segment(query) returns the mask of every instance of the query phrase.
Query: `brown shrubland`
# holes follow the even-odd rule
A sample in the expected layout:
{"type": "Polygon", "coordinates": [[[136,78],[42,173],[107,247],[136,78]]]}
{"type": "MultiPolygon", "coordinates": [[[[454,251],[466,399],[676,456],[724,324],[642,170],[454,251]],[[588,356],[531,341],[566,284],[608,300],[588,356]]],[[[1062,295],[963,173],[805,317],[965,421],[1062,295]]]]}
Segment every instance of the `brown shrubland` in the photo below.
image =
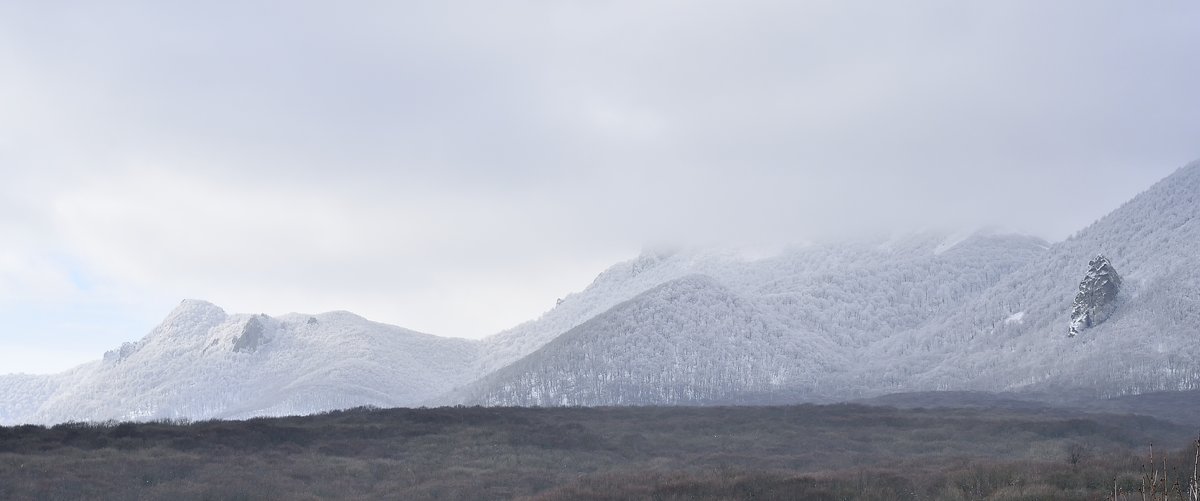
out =
{"type": "Polygon", "coordinates": [[[963,409],[899,409],[853,405],[802,405],[781,407],[507,408],[357,409],[312,416],[229,421],[117,423],[0,427],[0,499],[534,499],[539,500],[594,499],[933,499],[937,500],[1108,499],[1136,500],[1151,484],[1158,499],[1187,499],[1194,484],[1197,457],[1186,428],[1146,417],[1031,410],[963,409]],[[1150,463],[1146,443],[1177,445],[1157,448],[1150,463]]]}

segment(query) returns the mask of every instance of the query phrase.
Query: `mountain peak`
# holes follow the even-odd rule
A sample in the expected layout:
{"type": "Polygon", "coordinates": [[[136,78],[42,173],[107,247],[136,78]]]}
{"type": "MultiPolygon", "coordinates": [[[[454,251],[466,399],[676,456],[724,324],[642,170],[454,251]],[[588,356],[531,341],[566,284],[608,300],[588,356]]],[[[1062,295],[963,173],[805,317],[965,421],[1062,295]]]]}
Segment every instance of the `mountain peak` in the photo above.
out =
{"type": "Polygon", "coordinates": [[[224,312],[224,310],[212,303],[201,299],[183,299],[179,304],[172,312],[173,313],[196,311],[217,311],[224,312]]]}
{"type": "Polygon", "coordinates": [[[175,309],[171,311],[163,322],[162,326],[176,326],[209,325],[223,321],[228,315],[223,309],[209,302],[196,299],[183,299],[175,309]]]}

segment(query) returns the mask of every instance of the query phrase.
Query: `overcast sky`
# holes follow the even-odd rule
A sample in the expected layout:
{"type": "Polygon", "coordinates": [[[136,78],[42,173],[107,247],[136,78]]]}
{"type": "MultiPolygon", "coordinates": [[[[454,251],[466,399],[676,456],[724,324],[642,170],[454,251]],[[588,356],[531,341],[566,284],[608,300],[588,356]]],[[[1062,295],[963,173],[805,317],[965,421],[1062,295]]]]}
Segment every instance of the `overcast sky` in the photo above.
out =
{"type": "Polygon", "coordinates": [[[1200,157],[1200,2],[1046,1],[965,2],[492,0],[408,2],[1,2],[0,16],[0,372],[57,372],[143,335],[183,298],[205,298],[233,312],[353,311],[369,318],[440,335],[480,337],[535,317],[614,262],[635,256],[645,243],[763,244],[898,229],[997,225],[1057,241],[1083,227],[1190,160],[1200,157]]]}

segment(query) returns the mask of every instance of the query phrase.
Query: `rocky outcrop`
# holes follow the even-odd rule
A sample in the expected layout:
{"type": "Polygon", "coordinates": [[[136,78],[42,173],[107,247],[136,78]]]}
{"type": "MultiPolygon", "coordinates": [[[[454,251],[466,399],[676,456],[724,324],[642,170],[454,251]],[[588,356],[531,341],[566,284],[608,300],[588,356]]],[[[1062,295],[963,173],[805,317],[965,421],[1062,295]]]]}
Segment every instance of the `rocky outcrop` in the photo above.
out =
{"type": "Polygon", "coordinates": [[[264,325],[260,317],[256,316],[249,319],[243,328],[242,334],[235,339],[232,351],[244,353],[253,353],[261,346],[267,342],[264,325]]]}
{"type": "Polygon", "coordinates": [[[1122,285],[1122,279],[1108,259],[1102,255],[1098,256],[1089,262],[1089,270],[1081,282],[1073,305],[1068,336],[1073,337],[1085,330],[1102,323],[1110,317],[1116,308],[1116,301],[1122,285]]]}
{"type": "Polygon", "coordinates": [[[142,343],[129,342],[125,342],[118,349],[106,351],[103,356],[103,361],[111,363],[116,363],[126,359],[138,350],[142,343]]]}

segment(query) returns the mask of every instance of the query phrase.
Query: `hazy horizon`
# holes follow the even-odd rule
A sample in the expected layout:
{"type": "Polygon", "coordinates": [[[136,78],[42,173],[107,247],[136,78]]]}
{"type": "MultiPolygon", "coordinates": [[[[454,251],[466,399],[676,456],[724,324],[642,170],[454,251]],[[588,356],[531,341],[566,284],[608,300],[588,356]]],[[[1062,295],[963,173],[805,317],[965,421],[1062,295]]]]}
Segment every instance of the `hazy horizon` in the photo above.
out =
{"type": "Polygon", "coordinates": [[[978,5],[938,2],[882,6],[856,2],[529,3],[503,5],[484,2],[326,7],[317,2],[210,4],[175,7],[144,1],[65,8],[36,3],[0,8],[0,209],[0,311],[7,322],[0,336],[0,373],[61,371],[144,335],[183,298],[204,299],[235,313],[349,310],[370,319],[442,336],[479,338],[532,319],[618,261],[634,257],[643,246],[663,243],[761,245],[922,228],[1001,228],[1057,241],[1086,226],[1199,155],[1200,47],[1193,41],[1200,5],[1184,2],[1143,5],[1079,2],[978,5]]]}

